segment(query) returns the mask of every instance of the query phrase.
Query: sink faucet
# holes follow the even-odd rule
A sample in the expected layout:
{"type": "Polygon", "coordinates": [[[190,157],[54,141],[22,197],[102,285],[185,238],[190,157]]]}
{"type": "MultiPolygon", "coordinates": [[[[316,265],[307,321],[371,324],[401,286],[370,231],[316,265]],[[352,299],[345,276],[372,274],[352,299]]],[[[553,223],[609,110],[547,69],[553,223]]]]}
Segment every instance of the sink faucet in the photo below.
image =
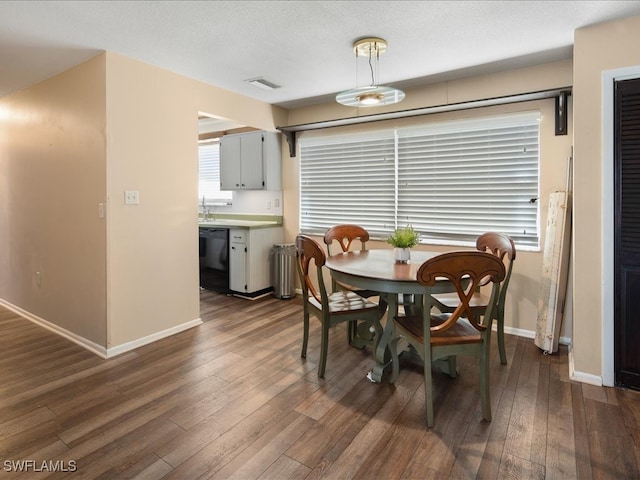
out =
{"type": "Polygon", "coordinates": [[[206,205],[206,201],[205,196],[203,196],[201,205],[202,211],[202,217],[204,221],[211,219],[215,220],[215,216],[212,211],[211,212],[212,207],[206,205]]]}

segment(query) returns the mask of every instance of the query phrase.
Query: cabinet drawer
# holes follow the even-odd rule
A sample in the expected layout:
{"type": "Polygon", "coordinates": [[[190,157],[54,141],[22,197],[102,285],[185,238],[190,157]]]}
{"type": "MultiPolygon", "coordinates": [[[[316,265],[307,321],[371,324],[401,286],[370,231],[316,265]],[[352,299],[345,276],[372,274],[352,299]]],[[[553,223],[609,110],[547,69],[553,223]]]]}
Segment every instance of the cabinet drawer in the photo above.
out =
{"type": "Polygon", "coordinates": [[[237,230],[235,229],[230,231],[229,238],[230,243],[237,243],[246,244],[247,242],[247,235],[248,231],[246,230],[237,230]]]}

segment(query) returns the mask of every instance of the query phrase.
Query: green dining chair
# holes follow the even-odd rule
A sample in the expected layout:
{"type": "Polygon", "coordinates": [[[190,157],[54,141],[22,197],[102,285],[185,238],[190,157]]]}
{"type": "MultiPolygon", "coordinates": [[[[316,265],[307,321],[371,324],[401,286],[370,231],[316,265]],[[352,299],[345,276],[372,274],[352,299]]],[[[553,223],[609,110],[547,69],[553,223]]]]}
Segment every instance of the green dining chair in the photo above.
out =
{"type": "MultiPolygon", "coordinates": [[[[431,428],[434,424],[434,416],[432,378],[432,366],[436,362],[453,358],[460,355],[470,355],[479,358],[480,394],[483,418],[490,422],[492,417],[491,413],[489,381],[489,366],[491,329],[482,323],[482,317],[470,304],[473,293],[480,284],[488,278],[491,285],[491,292],[488,304],[483,314],[490,319],[496,306],[500,283],[505,277],[505,268],[503,262],[496,256],[485,252],[473,251],[458,251],[441,254],[426,261],[419,267],[416,277],[418,282],[425,287],[425,292],[422,296],[423,304],[419,315],[398,315],[393,320],[393,332],[389,346],[392,364],[391,383],[395,383],[399,375],[398,341],[404,338],[420,357],[424,364],[424,378],[427,425],[431,428]],[[447,278],[456,290],[458,304],[452,313],[431,314],[433,300],[429,288],[435,284],[438,278],[447,278]]],[[[455,378],[456,371],[448,373],[455,378]]]]}
{"type": "MultiPolygon", "coordinates": [[[[323,238],[327,251],[328,256],[337,253],[345,253],[354,250],[365,251],[370,237],[368,232],[363,226],[352,224],[340,224],[332,227],[327,230],[323,238]],[[337,243],[339,249],[338,251],[334,248],[337,243]]],[[[372,345],[374,338],[372,329],[373,327],[366,322],[349,322],[348,327],[348,340],[349,344],[357,348],[363,348],[368,345],[372,345]]],[[[379,295],[381,294],[372,290],[361,289],[338,282],[333,278],[331,280],[332,292],[336,292],[340,290],[349,290],[365,298],[380,297],[378,302],[380,318],[385,314],[387,307],[387,301],[379,295]]]]}
{"type": "Polygon", "coordinates": [[[296,238],[296,264],[302,287],[303,309],[303,341],[301,357],[306,357],[309,332],[309,319],[312,314],[321,321],[321,348],[318,371],[318,377],[323,378],[325,373],[328,349],[329,329],[343,322],[355,323],[361,320],[373,328],[375,341],[381,337],[382,329],[379,319],[379,305],[349,290],[340,290],[330,293],[326,291],[323,270],[326,260],[326,255],[318,243],[310,237],[300,234],[296,238]],[[311,273],[315,270],[317,281],[317,288],[314,283],[311,273]]]}
{"type": "MultiPolygon", "coordinates": [[[[504,316],[506,296],[514,262],[516,257],[516,249],[513,240],[505,234],[496,232],[488,232],[479,236],[476,242],[476,250],[485,251],[497,256],[505,263],[506,271],[506,276],[501,284],[496,307],[493,311],[491,322],[496,321],[497,335],[501,364],[507,364],[504,333],[504,316]]],[[[456,308],[458,299],[455,293],[432,294],[435,307],[441,312],[450,313],[456,308]]],[[[481,314],[486,309],[489,299],[489,295],[479,289],[474,294],[470,301],[470,305],[476,314],[481,314]]]]}

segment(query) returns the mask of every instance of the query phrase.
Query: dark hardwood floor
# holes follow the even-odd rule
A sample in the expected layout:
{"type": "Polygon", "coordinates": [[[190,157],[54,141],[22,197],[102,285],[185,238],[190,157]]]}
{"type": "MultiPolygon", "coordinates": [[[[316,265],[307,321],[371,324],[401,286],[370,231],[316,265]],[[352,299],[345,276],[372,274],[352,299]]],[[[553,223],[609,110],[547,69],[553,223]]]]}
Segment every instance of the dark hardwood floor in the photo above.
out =
{"type": "Polygon", "coordinates": [[[105,361],[78,346],[0,307],[0,478],[169,479],[461,479],[640,479],[640,392],[590,386],[568,380],[567,348],[552,356],[543,356],[530,339],[507,336],[508,366],[501,365],[494,348],[491,371],[493,422],[481,420],[476,360],[459,358],[459,375],[455,380],[435,372],[436,403],[435,429],[426,429],[422,371],[407,364],[395,385],[370,383],[364,376],[372,364],[371,353],[347,346],[344,324],[331,332],[326,379],[318,379],[319,322],[313,321],[307,360],[300,358],[302,329],[300,299],[280,300],[270,297],[250,301],[204,291],[201,297],[203,325],[105,361]]]}

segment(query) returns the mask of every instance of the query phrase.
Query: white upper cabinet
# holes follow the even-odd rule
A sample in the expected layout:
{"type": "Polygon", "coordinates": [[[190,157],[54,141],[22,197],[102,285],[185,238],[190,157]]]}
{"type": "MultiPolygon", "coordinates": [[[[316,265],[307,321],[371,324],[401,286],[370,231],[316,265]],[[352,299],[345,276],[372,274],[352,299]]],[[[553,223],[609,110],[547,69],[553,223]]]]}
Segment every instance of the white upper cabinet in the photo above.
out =
{"type": "Polygon", "coordinates": [[[258,131],[244,134],[227,135],[221,139],[220,150],[220,170],[221,190],[281,190],[281,151],[279,133],[258,131]]]}

